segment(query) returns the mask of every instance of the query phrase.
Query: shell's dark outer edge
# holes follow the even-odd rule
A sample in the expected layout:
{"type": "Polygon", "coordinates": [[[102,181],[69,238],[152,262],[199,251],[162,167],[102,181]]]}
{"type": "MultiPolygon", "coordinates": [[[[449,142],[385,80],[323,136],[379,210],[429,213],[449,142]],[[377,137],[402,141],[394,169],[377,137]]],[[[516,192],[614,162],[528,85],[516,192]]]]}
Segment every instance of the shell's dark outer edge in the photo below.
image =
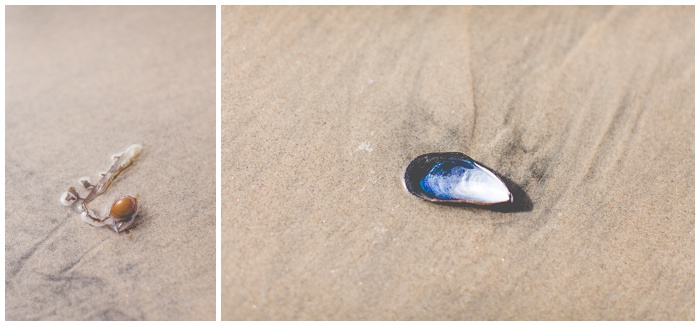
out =
{"type": "MultiPolygon", "coordinates": [[[[462,200],[445,200],[430,196],[425,193],[420,185],[421,179],[426,176],[435,164],[440,161],[450,159],[459,159],[471,161],[488,170],[498,177],[495,173],[480,163],[474,160],[470,157],[460,152],[441,152],[437,153],[429,153],[418,156],[409,163],[404,174],[404,182],[406,189],[412,194],[427,201],[442,203],[463,203],[484,206],[498,205],[503,203],[485,203],[462,200]]],[[[510,203],[513,199],[511,194],[510,203]]]]}

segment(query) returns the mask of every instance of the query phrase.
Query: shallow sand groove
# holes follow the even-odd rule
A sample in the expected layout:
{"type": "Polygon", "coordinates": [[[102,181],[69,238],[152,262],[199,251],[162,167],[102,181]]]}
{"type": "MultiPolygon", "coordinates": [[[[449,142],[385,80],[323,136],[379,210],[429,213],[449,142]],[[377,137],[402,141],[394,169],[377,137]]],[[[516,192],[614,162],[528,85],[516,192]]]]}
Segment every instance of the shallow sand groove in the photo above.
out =
{"type": "Polygon", "coordinates": [[[6,320],[215,320],[216,285],[215,136],[215,7],[42,7],[7,6],[6,11],[6,53],[5,316],[6,320]],[[93,228],[59,202],[59,195],[70,186],[78,186],[78,178],[89,175],[95,183],[98,173],[110,168],[110,155],[123,151],[132,143],[141,143],[144,149],[138,160],[118,177],[110,188],[90,206],[104,214],[114,198],[122,194],[139,195],[142,212],[131,231],[118,235],[106,228],[93,228]]]}
{"type": "Polygon", "coordinates": [[[224,7],[222,11],[222,250],[222,319],[694,319],[694,20],[692,7],[352,7],[224,7]],[[533,202],[530,210],[512,213],[433,205],[405,193],[399,178],[407,161],[420,154],[437,151],[462,151],[520,185],[533,202]]]}

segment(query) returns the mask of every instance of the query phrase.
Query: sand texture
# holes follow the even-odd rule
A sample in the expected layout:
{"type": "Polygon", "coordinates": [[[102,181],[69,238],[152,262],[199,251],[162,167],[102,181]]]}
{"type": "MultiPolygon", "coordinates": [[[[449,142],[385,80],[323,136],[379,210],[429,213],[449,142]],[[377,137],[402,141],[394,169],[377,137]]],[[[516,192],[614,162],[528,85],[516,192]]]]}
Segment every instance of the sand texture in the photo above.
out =
{"type": "Polygon", "coordinates": [[[5,318],[9,320],[215,320],[216,250],[215,172],[216,166],[215,37],[215,7],[140,7],[6,7],[6,121],[5,318]],[[123,172],[105,194],[93,203],[92,208],[104,212],[115,197],[123,194],[140,195],[142,213],[132,230],[119,235],[106,228],[96,228],[84,223],[79,216],[60,204],[58,196],[70,186],[78,186],[78,178],[89,175],[95,183],[98,173],[109,168],[111,155],[122,151],[134,143],[143,144],[143,153],[134,165],[123,172]]]}
{"type": "Polygon", "coordinates": [[[694,10],[690,7],[222,7],[222,318],[253,320],[437,319],[460,320],[578,319],[694,320],[694,10]],[[438,205],[413,197],[403,189],[400,176],[409,160],[425,152],[462,151],[508,178],[521,190],[520,199],[528,203],[513,213],[438,205]]]}

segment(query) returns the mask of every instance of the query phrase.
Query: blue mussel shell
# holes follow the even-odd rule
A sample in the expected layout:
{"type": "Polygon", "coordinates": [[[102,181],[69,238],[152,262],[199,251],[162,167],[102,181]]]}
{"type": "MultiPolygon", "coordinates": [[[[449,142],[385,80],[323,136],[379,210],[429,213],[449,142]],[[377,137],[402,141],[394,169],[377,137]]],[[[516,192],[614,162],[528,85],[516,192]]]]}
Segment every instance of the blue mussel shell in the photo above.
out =
{"type": "Polygon", "coordinates": [[[459,203],[465,203],[477,205],[491,205],[512,202],[512,194],[502,180],[492,171],[476,162],[466,155],[458,152],[450,152],[446,153],[430,153],[419,156],[411,161],[406,169],[404,177],[404,183],[408,191],[414,195],[423,199],[436,202],[459,203]]]}

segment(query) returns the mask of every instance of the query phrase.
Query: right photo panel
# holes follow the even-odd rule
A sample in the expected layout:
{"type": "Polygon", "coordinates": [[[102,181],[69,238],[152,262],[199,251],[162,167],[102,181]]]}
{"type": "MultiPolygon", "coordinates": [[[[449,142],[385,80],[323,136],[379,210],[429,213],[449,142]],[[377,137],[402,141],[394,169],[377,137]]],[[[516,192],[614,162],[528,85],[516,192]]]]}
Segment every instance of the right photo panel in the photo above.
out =
{"type": "Polygon", "coordinates": [[[221,88],[222,320],[691,320],[695,318],[694,135],[694,8],[677,6],[565,6],[429,7],[221,6],[221,88]]]}

